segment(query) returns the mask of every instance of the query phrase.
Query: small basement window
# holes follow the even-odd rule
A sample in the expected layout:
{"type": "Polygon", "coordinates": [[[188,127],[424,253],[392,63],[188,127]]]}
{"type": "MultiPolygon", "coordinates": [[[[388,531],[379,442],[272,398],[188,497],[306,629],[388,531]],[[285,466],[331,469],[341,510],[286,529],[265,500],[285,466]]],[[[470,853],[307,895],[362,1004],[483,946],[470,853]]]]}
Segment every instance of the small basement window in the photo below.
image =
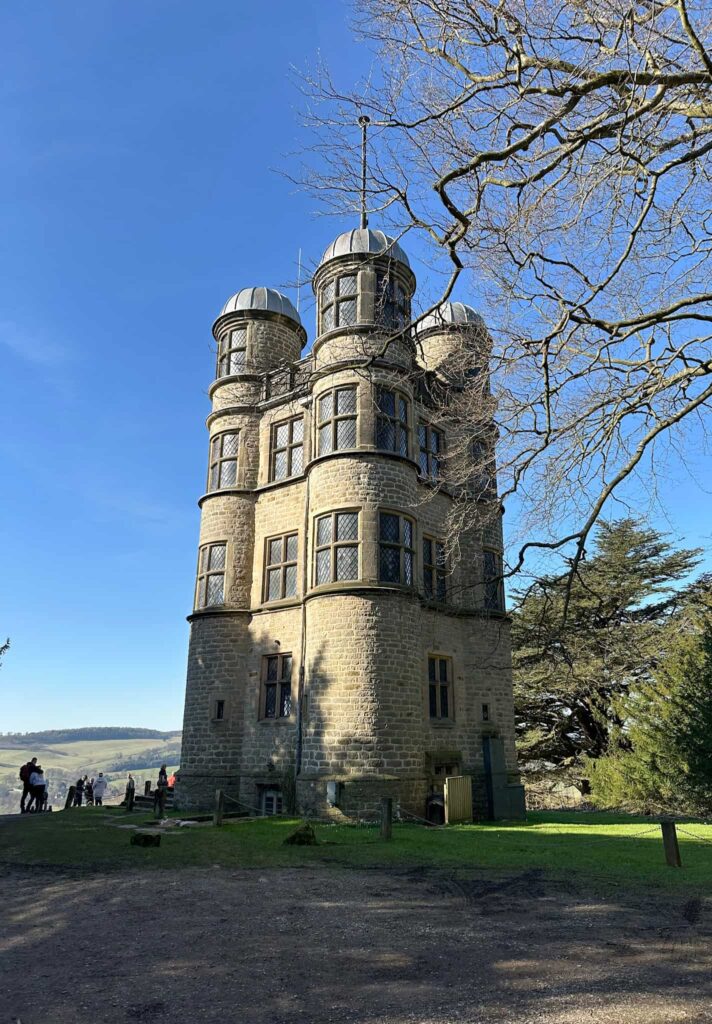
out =
{"type": "Polygon", "coordinates": [[[277,789],[265,789],[262,793],[262,811],[265,816],[272,816],[281,814],[283,809],[283,803],[281,791],[277,789]]]}

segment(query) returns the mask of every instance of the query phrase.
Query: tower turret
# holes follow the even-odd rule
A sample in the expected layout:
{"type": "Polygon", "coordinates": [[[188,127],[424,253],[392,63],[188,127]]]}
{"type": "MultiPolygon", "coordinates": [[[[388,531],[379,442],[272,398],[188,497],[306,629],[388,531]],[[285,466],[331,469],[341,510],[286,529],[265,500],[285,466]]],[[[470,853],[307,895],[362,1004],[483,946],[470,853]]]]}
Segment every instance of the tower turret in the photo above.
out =
{"type": "Polygon", "coordinates": [[[457,368],[461,373],[477,367],[481,368],[486,357],[486,328],[484,320],[473,307],[461,302],[444,302],[420,321],[417,326],[417,355],[419,363],[427,370],[447,372],[457,368]]]}
{"type": "Polygon", "coordinates": [[[204,798],[206,776],[230,793],[237,796],[242,743],[245,676],[244,669],[250,642],[249,631],[255,536],[255,491],[259,477],[260,414],[258,405],[263,395],[265,373],[297,360],[307,338],[298,313],[288,298],[270,287],[243,288],[228,299],[212,327],[217,346],[216,376],[209,389],[213,409],[208,418],[209,446],[206,491],[200,499],[201,519],[197,579],[192,616],[184,728],[180,799],[185,807],[204,798]]]}
{"type": "MultiPolygon", "coordinates": [[[[416,282],[406,253],[396,240],[379,230],[360,228],[339,235],[325,251],[313,279],[312,285],[317,301],[317,336],[313,350],[318,368],[345,360],[366,358],[380,353],[385,339],[407,328],[410,322],[410,305],[416,282]]],[[[413,355],[408,337],[405,333],[389,344],[387,358],[391,361],[409,365],[413,355]]]]}

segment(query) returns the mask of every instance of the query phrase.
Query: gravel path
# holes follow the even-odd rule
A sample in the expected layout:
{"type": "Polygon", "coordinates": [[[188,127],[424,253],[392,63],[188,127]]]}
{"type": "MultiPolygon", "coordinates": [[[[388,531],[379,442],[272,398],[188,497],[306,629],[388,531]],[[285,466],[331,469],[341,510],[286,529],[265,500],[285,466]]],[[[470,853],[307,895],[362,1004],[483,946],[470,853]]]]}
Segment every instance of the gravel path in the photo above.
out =
{"type": "Polygon", "coordinates": [[[632,896],[617,888],[605,899],[532,873],[459,879],[435,871],[233,870],[215,868],[207,874],[198,870],[86,876],[12,870],[0,876],[0,949],[3,981],[0,985],[0,1024],[117,1024],[125,1022],[247,1024],[436,1024],[516,1022],[520,1024],[672,1024],[676,1022],[712,1022],[712,899],[632,896]]]}

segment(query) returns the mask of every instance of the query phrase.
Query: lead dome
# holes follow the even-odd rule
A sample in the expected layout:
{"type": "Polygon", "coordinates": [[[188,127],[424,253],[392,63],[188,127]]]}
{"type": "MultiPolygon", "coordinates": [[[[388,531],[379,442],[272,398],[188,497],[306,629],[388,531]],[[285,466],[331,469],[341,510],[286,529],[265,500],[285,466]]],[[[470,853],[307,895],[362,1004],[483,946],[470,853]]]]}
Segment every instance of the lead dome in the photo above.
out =
{"type": "Polygon", "coordinates": [[[280,314],[292,320],[301,326],[301,318],[290,299],[275,289],[264,287],[254,287],[252,288],[243,288],[228,299],[219,314],[218,319],[226,314],[254,311],[266,311],[280,314]]]}
{"type": "Polygon", "coordinates": [[[410,268],[408,256],[396,240],[382,231],[368,228],[362,228],[344,232],[337,237],[326,249],[320,262],[320,266],[336,258],[358,254],[386,257],[390,258],[410,268]]]}
{"type": "Polygon", "coordinates": [[[418,335],[433,329],[446,330],[461,327],[484,327],[484,321],[480,314],[471,306],[460,302],[452,302],[448,301],[441,304],[434,310],[423,318],[417,326],[418,335]]]}

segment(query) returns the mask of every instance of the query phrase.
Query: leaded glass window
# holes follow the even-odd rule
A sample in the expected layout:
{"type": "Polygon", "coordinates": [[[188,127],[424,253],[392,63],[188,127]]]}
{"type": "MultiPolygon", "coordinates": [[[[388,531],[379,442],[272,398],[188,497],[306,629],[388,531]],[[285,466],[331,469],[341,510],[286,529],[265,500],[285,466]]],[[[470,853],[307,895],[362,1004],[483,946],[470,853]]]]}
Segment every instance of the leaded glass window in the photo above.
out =
{"type": "Polygon", "coordinates": [[[379,516],[379,581],[385,583],[394,583],[412,587],[414,580],[414,523],[410,518],[393,513],[381,512],[379,516]]]}
{"type": "Polygon", "coordinates": [[[244,372],[246,364],[247,334],[247,326],[230,329],[220,340],[218,351],[217,377],[222,377],[233,374],[244,372]]]}
{"type": "Polygon", "coordinates": [[[266,543],[266,559],[264,581],[264,601],[268,602],[296,596],[297,590],[297,533],[268,539],[266,543]]]}
{"type": "Polygon", "coordinates": [[[195,607],[199,609],[224,604],[226,560],[226,543],[220,542],[201,546],[199,550],[198,573],[195,607]]]}
{"type": "Polygon", "coordinates": [[[376,283],[375,310],[376,314],[375,319],[377,323],[386,329],[394,331],[402,329],[409,322],[409,312],[407,295],[401,283],[392,275],[378,273],[376,283]]]}
{"type": "Polygon", "coordinates": [[[408,426],[409,422],[409,402],[403,395],[396,391],[378,387],[376,391],[377,414],[376,419],[376,447],[382,450],[395,452],[407,457],[409,453],[408,426]]]}
{"type": "Polygon", "coordinates": [[[436,481],[441,480],[441,463],[444,441],[442,432],[432,426],[421,422],[418,426],[419,460],[419,471],[421,476],[427,480],[436,481]]]}
{"type": "Polygon", "coordinates": [[[317,517],[316,525],[314,584],[316,586],[332,582],[354,580],[359,579],[359,513],[355,511],[340,511],[317,517]]]}
{"type": "Polygon", "coordinates": [[[481,438],[473,439],[471,446],[472,468],[472,484],[476,497],[492,497],[495,492],[495,472],[492,446],[481,438]]]}
{"type": "Polygon", "coordinates": [[[357,388],[353,386],[333,389],[319,396],[317,403],[317,451],[320,456],[339,450],[355,448],[357,440],[357,388]]]}
{"type": "Polygon", "coordinates": [[[291,696],[292,654],[287,653],[276,655],[263,656],[262,669],[262,686],[261,717],[265,719],[276,719],[289,717],[291,713],[291,696]]]}
{"type": "Polygon", "coordinates": [[[303,417],[299,416],[288,420],[273,424],[271,433],[270,480],[279,480],[299,475],[303,472],[303,417]]]}
{"type": "Polygon", "coordinates": [[[428,660],[428,690],[429,718],[436,720],[447,720],[453,718],[452,683],[452,670],[450,658],[430,656],[428,660]]]}
{"type": "Polygon", "coordinates": [[[423,581],[425,597],[429,600],[435,600],[443,602],[447,601],[447,570],[445,550],[444,544],[426,535],[423,539],[423,581]]]}
{"type": "Polygon", "coordinates": [[[212,491],[216,489],[235,486],[237,482],[237,474],[239,439],[239,433],[235,431],[218,434],[211,438],[208,481],[208,490],[212,491]]]}
{"type": "Polygon", "coordinates": [[[347,274],[329,282],[321,289],[321,334],[338,327],[351,326],[357,323],[358,316],[357,305],[358,297],[357,274],[347,274]]]}
{"type": "Polygon", "coordinates": [[[503,561],[500,553],[491,549],[483,549],[484,604],[486,610],[504,611],[503,561]]]}

